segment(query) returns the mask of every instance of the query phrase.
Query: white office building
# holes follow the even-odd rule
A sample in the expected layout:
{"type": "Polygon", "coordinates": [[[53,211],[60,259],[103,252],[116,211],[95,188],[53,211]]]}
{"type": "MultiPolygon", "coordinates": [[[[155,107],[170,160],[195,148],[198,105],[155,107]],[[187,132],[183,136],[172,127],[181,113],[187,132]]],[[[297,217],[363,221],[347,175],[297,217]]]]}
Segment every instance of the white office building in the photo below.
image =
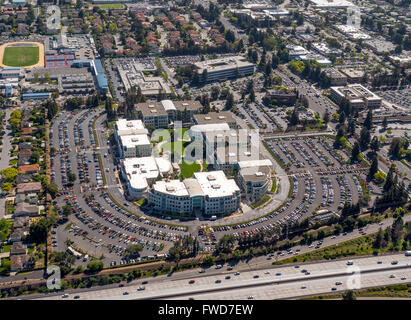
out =
{"type": "Polygon", "coordinates": [[[120,140],[119,147],[120,155],[122,158],[145,157],[151,156],[152,150],[151,143],[150,143],[148,135],[144,134],[139,135],[132,135],[120,136],[120,140]]]}
{"type": "Polygon", "coordinates": [[[210,172],[198,172],[194,173],[194,177],[190,179],[185,179],[182,183],[178,180],[164,181],[158,181],[153,184],[151,191],[148,195],[148,202],[153,206],[155,210],[163,212],[171,212],[185,214],[191,213],[196,210],[201,210],[206,215],[214,215],[228,213],[236,211],[239,207],[241,194],[240,189],[233,179],[227,179],[223,171],[214,171],[210,172]]]}
{"type": "Polygon", "coordinates": [[[166,159],[158,157],[159,158],[151,157],[141,157],[137,158],[127,158],[121,161],[121,172],[122,176],[127,182],[128,196],[133,199],[139,199],[145,194],[149,187],[151,185],[159,178],[165,177],[172,172],[172,167],[170,161],[166,159]]]}

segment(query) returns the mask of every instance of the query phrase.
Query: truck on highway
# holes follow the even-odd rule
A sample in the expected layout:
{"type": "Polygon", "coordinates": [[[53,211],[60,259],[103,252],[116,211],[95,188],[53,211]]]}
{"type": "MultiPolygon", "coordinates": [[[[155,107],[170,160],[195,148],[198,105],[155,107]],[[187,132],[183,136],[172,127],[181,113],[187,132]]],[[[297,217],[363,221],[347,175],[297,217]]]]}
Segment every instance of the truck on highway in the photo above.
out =
{"type": "Polygon", "coordinates": [[[406,251],[405,256],[411,256],[411,251],[406,251]]]}

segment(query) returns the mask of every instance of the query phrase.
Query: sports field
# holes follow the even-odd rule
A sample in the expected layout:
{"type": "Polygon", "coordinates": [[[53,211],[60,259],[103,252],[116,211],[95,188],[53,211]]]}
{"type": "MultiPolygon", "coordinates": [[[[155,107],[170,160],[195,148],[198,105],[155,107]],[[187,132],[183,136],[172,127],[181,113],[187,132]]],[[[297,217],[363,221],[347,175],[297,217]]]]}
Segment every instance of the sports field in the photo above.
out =
{"type": "Polygon", "coordinates": [[[20,47],[16,46],[15,47],[9,46],[4,49],[4,54],[2,63],[7,66],[14,67],[22,67],[36,65],[39,61],[39,46],[20,47]]]}

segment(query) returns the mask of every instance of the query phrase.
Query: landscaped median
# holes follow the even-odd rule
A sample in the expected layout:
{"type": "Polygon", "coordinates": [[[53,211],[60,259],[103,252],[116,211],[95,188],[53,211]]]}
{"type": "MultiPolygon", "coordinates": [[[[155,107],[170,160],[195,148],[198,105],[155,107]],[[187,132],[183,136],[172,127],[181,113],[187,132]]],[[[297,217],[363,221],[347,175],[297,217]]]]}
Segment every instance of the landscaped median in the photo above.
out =
{"type": "MultiPolygon", "coordinates": [[[[377,233],[373,233],[368,235],[353,239],[345,241],[338,244],[332,245],[306,253],[280,260],[272,263],[274,265],[278,265],[290,263],[303,262],[309,262],[325,260],[331,260],[339,258],[348,257],[370,255],[374,254],[376,252],[373,246],[377,233]]],[[[383,250],[381,248],[379,252],[389,252],[388,248],[383,250]]]]}

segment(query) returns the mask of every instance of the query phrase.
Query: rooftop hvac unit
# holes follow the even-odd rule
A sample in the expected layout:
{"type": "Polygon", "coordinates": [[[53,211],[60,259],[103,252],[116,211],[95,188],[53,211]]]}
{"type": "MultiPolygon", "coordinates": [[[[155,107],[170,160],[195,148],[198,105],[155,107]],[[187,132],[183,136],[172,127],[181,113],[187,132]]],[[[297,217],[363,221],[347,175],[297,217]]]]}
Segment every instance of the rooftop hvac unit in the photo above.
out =
{"type": "Polygon", "coordinates": [[[210,174],[208,176],[207,174],[207,179],[210,181],[216,180],[215,176],[210,174]]]}
{"type": "Polygon", "coordinates": [[[208,117],[208,116],[203,119],[207,120],[211,120],[211,117],[208,117]]]}
{"type": "Polygon", "coordinates": [[[262,172],[257,172],[254,174],[258,177],[262,176],[265,174],[262,172]]]}
{"type": "Polygon", "coordinates": [[[218,116],[218,119],[222,119],[220,120],[227,118],[224,116],[218,116]]]}
{"type": "Polygon", "coordinates": [[[218,189],[222,186],[219,184],[212,184],[212,188],[214,189],[218,189]]]}
{"type": "Polygon", "coordinates": [[[166,189],[168,192],[172,192],[176,190],[175,189],[173,186],[167,186],[166,189]]]}

